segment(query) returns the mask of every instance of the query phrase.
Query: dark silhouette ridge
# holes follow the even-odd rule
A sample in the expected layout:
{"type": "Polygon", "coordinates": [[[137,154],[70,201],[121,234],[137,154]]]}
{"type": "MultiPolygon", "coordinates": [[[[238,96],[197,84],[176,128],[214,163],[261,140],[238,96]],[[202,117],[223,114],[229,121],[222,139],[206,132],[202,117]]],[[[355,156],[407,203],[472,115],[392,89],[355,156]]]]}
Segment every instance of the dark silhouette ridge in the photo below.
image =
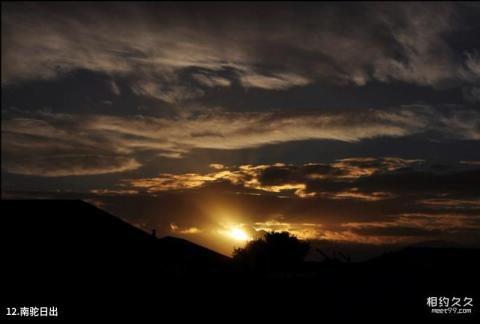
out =
{"type": "MultiPolygon", "coordinates": [[[[111,270],[118,271],[128,263],[135,263],[146,272],[165,272],[171,275],[188,275],[218,273],[228,266],[230,258],[188,241],[173,237],[157,238],[83,201],[64,201],[56,201],[54,205],[47,201],[1,201],[5,205],[14,205],[12,209],[16,214],[2,216],[5,223],[7,241],[12,250],[13,258],[23,258],[26,251],[24,246],[26,242],[35,243],[28,250],[43,251],[48,257],[48,267],[54,271],[74,271],[79,268],[89,271],[107,272],[111,270]],[[30,214],[34,205],[35,215],[30,214]]],[[[45,256],[41,253],[30,253],[28,257],[31,263],[45,264],[45,256]]]]}
{"type": "MultiPolygon", "coordinates": [[[[241,318],[237,307],[241,303],[244,314],[258,312],[258,305],[270,303],[279,310],[278,314],[265,311],[265,319],[288,318],[297,322],[305,322],[320,313],[322,318],[349,319],[420,319],[424,322],[439,319],[430,314],[425,302],[428,296],[468,296],[478,300],[479,249],[411,247],[386,254],[366,262],[358,263],[348,262],[349,256],[335,258],[338,262],[303,262],[292,268],[255,273],[244,272],[233,266],[230,258],[185,240],[171,237],[158,238],[82,201],[4,201],[0,228],[5,263],[2,272],[2,292],[11,302],[24,304],[51,303],[59,305],[67,315],[89,320],[93,311],[98,316],[109,319],[127,314],[139,316],[138,310],[152,309],[149,314],[160,320],[165,312],[176,309],[175,315],[180,318],[189,313],[211,315],[210,309],[222,309],[241,318]],[[80,307],[89,307],[86,313],[79,312],[80,307]]],[[[262,313],[254,315],[261,319],[262,313]]]]}

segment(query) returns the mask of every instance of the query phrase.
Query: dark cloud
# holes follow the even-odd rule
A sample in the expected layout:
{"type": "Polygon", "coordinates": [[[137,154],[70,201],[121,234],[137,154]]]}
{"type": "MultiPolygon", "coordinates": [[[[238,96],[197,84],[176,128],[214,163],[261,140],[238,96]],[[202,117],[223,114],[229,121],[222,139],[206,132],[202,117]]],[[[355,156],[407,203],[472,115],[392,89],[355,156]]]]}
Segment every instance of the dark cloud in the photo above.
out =
{"type": "Polygon", "coordinates": [[[302,213],[314,207],[325,216],[331,214],[342,215],[369,215],[375,217],[416,213],[424,213],[439,214],[457,207],[464,214],[473,215],[478,214],[480,205],[479,201],[480,193],[476,185],[480,179],[480,171],[474,167],[466,167],[459,164],[439,169],[425,161],[390,158],[377,159],[373,158],[350,158],[326,164],[310,164],[299,166],[282,164],[253,166],[246,165],[235,168],[224,167],[206,174],[189,173],[185,174],[162,174],[155,178],[123,180],[126,187],[148,192],[153,195],[174,190],[195,190],[264,195],[270,194],[274,196],[295,198],[292,206],[298,205],[298,212],[302,213]]]}
{"type": "Polygon", "coordinates": [[[377,174],[367,178],[359,179],[358,186],[367,190],[372,191],[388,188],[388,190],[401,194],[424,192],[429,192],[433,194],[446,193],[461,193],[465,195],[469,195],[476,196],[480,195],[480,191],[477,185],[480,180],[480,170],[457,171],[453,171],[445,174],[437,174],[431,171],[426,171],[420,172],[416,171],[395,173],[391,174],[377,174]]]}
{"type": "Polygon", "coordinates": [[[272,10],[270,6],[247,4],[210,4],[202,8],[196,6],[163,4],[110,4],[100,7],[87,4],[64,4],[55,6],[29,3],[21,5],[6,5],[2,13],[5,41],[1,52],[9,63],[2,67],[2,84],[23,80],[52,78],[75,69],[84,69],[115,75],[131,75],[132,87],[146,95],[157,97],[167,102],[188,99],[193,91],[187,91],[178,78],[182,70],[194,67],[201,68],[209,73],[209,82],[204,77],[196,80],[207,86],[227,86],[220,76],[215,76],[217,71],[227,68],[235,70],[237,80],[245,87],[279,90],[306,85],[316,80],[363,85],[372,80],[387,82],[397,80],[409,83],[435,86],[460,81],[468,83],[478,79],[475,52],[467,52],[464,58],[455,55],[455,49],[450,47],[445,38],[461,27],[462,6],[449,3],[434,5],[428,3],[376,5],[366,3],[343,6],[332,4],[303,5],[283,4],[272,10]],[[165,87],[171,94],[163,95],[165,87]]]}
{"type": "Polygon", "coordinates": [[[480,128],[478,110],[474,107],[478,77],[478,49],[468,45],[475,28],[475,6],[449,3],[433,6],[427,3],[378,5],[363,3],[340,6],[333,4],[297,5],[286,3],[272,8],[264,4],[210,4],[201,7],[184,4],[103,4],[97,7],[87,3],[58,4],[10,3],[2,7],[2,133],[6,136],[1,148],[11,156],[4,171],[35,175],[77,175],[73,169],[106,172],[106,168],[93,168],[83,165],[69,169],[68,156],[80,156],[78,164],[88,164],[90,155],[93,164],[112,163],[114,170],[129,170],[129,161],[144,165],[157,157],[181,159],[195,150],[243,150],[297,141],[328,140],[351,143],[373,139],[407,137],[419,135],[435,141],[459,141],[478,140],[480,128]],[[55,162],[48,171],[48,163],[40,162],[47,153],[55,162]],[[28,154],[18,148],[30,147],[28,154]],[[451,35],[462,34],[462,41],[451,35]]]}
{"type": "MultiPolygon", "coordinates": [[[[425,105],[386,110],[371,110],[364,112],[328,114],[302,114],[242,113],[210,112],[185,115],[173,118],[137,115],[132,117],[104,115],[84,115],[51,113],[47,111],[17,113],[13,110],[5,110],[2,122],[2,148],[17,166],[12,168],[12,162],[4,166],[7,172],[48,176],[52,174],[63,175],[72,175],[76,173],[63,169],[70,164],[68,157],[80,157],[76,163],[83,169],[89,168],[89,156],[98,156],[91,162],[107,157],[113,157],[112,164],[116,164],[114,160],[130,161],[127,170],[141,166],[141,162],[134,162],[142,152],[170,158],[181,158],[195,149],[233,150],[303,140],[333,140],[347,142],[356,142],[366,139],[382,137],[401,137],[424,133],[440,139],[449,138],[476,140],[480,137],[480,131],[477,112],[471,110],[451,109],[436,109],[425,105]],[[31,156],[41,159],[57,159],[59,163],[52,164],[53,172],[43,172],[42,168],[37,168],[31,156]],[[28,152],[21,148],[29,147],[28,152]]],[[[368,161],[361,161],[364,171],[368,166],[368,161]]],[[[351,165],[352,171],[356,167],[351,165]]]]}
{"type": "Polygon", "coordinates": [[[443,233],[439,230],[432,230],[416,227],[401,226],[393,227],[369,226],[366,227],[356,228],[351,231],[362,235],[373,236],[419,236],[434,237],[443,233]]]}

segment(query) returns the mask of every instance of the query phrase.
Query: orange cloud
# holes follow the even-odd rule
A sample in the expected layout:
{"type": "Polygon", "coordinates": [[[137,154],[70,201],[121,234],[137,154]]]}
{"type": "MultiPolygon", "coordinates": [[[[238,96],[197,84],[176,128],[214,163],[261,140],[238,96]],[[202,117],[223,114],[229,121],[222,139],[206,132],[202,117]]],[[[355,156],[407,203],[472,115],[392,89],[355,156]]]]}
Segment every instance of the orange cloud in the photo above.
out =
{"type": "Polygon", "coordinates": [[[186,228],[180,227],[174,223],[171,223],[170,225],[170,229],[172,233],[179,234],[196,234],[201,232],[202,231],[198,228],[196,227],[190,227],[186,228]]]}
{"type": "Polygon", "coordinates": [[[175,174],[165,173],[153,178],[127,179],[122,180],[123,185],[137,190],[142,189],[152,193],[173,190],[182,190],[199,188],[210,183],[221,181],[227,181],[235,185],[239,185],[247,189],[276,193],[286,193],[293,192],[297,197],[305,198],[317,196],[333,199],[353,199],[374,201],[392,198],[396,195],[383,191],[362,191],[349,179],[355,179],[361,177],[366,177],[378,172],[393,171],[404,166],[423,163],[419,160],[405,160],[394,158],[375,159],[371,158],[356,158],[354,159],[345,159],[329,164],[315,164],[311,163],[300,166],[296,166],[279,163],[268,165],[242,165],[230,168],[220,164],[209,164],[215,171],[204,174],[195,173],[175,174]],[[338,180],[345,189],[334,191],[314,191],[309,189],[308,182],[312,180],[320,180],[322,179],[334,182],[338,180]],[[280,171],[288,175],[286,179],[276,178],[268,178],[270,173],[280,171]]]}

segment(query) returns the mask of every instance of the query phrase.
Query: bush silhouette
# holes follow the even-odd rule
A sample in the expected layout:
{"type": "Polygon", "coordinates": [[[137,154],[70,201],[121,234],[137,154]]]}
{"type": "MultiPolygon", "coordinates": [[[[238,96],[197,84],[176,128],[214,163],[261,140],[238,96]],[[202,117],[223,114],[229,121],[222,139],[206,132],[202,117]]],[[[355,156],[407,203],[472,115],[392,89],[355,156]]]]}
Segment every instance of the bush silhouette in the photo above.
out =
{"type": "Polygon", "coordinates": [[[292,271],[296,270],[302,263],[310,248],[309,242],[299,240],[293,235],[287,232],[267,232],[263,238],[251,241],[243,248],[234,248],[233,257],[235,264],[243,270],[262,273],[267,272],[292,271]]]}

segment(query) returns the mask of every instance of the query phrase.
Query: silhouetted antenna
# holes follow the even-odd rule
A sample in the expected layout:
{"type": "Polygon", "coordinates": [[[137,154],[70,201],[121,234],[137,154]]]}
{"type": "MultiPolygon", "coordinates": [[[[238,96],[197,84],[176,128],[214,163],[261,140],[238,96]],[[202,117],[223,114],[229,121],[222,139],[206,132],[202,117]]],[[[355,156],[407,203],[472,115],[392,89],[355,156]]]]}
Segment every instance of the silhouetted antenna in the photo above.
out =
{"type": "Polygon", "coordinates": [[[349,254],[345,254],[341,252],[339,252],[340,258],[341,256],[343,260],[344,259],[345,262],[350,263],[351,261],[351,256],[349,254]]]}
{"type": "Polygon", "coordinates": [[[156,230],[154,229],[152,229],[152,236],[156,238],[156,230]]]}
{"type": "Polygon", "coordinates": [[[331,258],[325,253],[321,250],[317,248],[316,251],[320,253],[325,259],[325,260],[330,261],[331,261],[331,258]]]}

